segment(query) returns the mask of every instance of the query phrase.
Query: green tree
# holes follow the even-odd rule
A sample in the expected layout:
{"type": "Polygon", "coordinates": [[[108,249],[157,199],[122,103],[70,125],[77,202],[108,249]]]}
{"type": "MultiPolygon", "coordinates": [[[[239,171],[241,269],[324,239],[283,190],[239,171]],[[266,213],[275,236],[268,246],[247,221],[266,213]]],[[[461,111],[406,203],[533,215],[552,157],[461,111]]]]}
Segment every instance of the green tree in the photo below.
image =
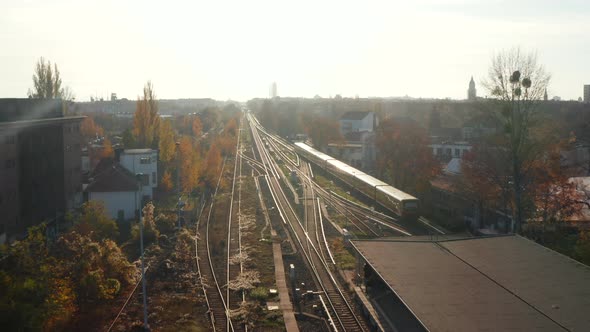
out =
{"type": "Polygon", "coordinates": [[[29,98],[48,99],[61,98],[66,100],[70,100],[74,99],[74,95],[69,87],[62,87],[62,81],[57,64],[52,65],[50,61],[46,61],[42,56],[36,64],[33,76],[33,88],[28,91],[29,98]]]}
{"type": "Polygon", "coordinates": [[[50,255],[45,234],[45,225],[28,228],[28,237],[9,246],[1,246],[0,254],[3,258],[0,262],[0,325],[3,329],[12,331],[33,330],[62,330],[77,309],[76,304],[76,295],[73,290],[74,286],[63,261],[50,255]]]}
{"type": "Polygon", "coordinates": [[[495,114],[502,127],[505,140],[503,145],[509,156],[511,169],[510,176],[514,200],[513,208],[513,232],[520,232],[523,223],[527,216],[526,210],[525,185],[528,177],[527,166],[540,156],[538,145],[531,133],[539,118],[537,112],[539,102],[543,100],[543,96],[550,80],[550,75],[545,71],[543,66],[538,64],[536,54],[532,53],[523,53],[520,49],[516,48],[509,51],[502,52],[493,57],[487,79],[484,84],[491,94],[495,102],[495,114]]]}
{"type": "Polygon", "coordinates": [[[115,221],[110,218],[107,213],[104,204],[100,201],[89,201],[83,204],[81,214],[75,221],[76,224],[74,228],[75,230],[83,235],[89,235],[93,238],[99,240],[106,238],[111,239],[116,239],[119,235],[118,227],[115,221]]]}

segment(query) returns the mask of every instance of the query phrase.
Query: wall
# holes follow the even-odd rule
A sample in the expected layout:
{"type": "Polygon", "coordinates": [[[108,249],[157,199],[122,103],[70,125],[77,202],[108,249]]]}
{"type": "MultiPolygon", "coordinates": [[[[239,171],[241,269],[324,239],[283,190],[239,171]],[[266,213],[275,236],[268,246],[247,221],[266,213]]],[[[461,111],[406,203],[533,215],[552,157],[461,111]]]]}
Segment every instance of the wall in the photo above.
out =
{"type": "Polygon", "coordinates": [[[120,164],[132,173],[135,174],[142,173],[148,175],[150,184],[146,185],[144,183],[142,191],[144,196],[153,197],[153,189],[157,187],[158,183],[157,182],[158,177],[157,168],[157,150],[151,150],[151,152],[141,153],[131,153],[123,152],[120,157],[120,164]],[[146,164],[141,163],[141,158],[149,158],[150,162],[146,164]]]}
{"type": "Polygon", "coordinates": [[[111,218],[116,220],[118,217],[118,211],[123,209],[125,220],[131,219],[135,217],[136,203],[136,197],[135,192],[90,192],[88,196],[88,200],[102,201],[105,205],[106,209],[108,213],[111,218]]]}

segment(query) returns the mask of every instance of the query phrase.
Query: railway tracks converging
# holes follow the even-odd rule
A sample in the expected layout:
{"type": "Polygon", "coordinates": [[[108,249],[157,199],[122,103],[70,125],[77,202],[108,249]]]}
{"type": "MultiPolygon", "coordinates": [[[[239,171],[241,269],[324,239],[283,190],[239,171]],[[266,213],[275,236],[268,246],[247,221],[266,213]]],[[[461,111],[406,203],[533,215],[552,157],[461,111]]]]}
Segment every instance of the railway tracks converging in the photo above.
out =
{"type": "Polygon", "coordinates": [[[281,217],[292,233],[295,243],[307,264],[318,288],[318,296],[323,304],[327,317],[333,330],[338,331],[364,331],[368,329],[366,324],[350,304],[350,300],[334,277],[322,251],[322,246],[329,250],[324,240],[322,245],[321,227],[318,216],[319,209],[312,184],[307,184],[310,200],[305,193],[304,202],[306,214],[310,216],[308,220],[301,221],[294,210],[281,186],[281,181],[287,181],[282,171],[270,154],[260,136],[260,128],[255,119],[249,117],[253,137],[260,161],[267,172],[267,182],[276,207],[281,217]]]}

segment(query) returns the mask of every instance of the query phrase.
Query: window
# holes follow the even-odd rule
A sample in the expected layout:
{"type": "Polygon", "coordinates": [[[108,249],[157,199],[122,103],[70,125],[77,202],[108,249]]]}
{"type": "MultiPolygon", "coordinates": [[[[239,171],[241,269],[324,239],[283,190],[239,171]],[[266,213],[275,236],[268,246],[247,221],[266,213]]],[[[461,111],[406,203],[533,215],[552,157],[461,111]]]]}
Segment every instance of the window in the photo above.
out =
{"type": "Polygon", "coordinates": [[[445,153],[448,157],[449,156],[452,154],[452,149],[450,148],[446,148],[445,153]]]}
{"type": "Polygon", "coordinates": [[[151,162],[151,161],[150,157],[143,157],[141,158],[140,159],[140,164],[150,164],[151,162]]]}
{"type": "Polygon", "coordinates": [[[149,175],[147,174],[142,174],[142,185],[145,186],[149,185],[149,175]]]}
{"type": "Polygon", "coordinates": [[[154,172],[152,172],[152,184],[156,184],[156,173],[154,172]]]}
{"type": "Polygon", "coordinates": [[[460,157],[460,152],[461,150],[457,148],[455,150],[455,157],[460,157]]]}

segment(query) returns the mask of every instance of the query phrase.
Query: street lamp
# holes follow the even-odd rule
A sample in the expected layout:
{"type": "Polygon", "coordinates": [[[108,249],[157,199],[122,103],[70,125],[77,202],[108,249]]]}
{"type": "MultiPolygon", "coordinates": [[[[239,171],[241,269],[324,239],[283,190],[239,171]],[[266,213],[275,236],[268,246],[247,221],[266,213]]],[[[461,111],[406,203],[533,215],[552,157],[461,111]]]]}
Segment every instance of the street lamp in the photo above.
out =
{"type": "Polygon", "coordinates": [[[139,184],[139,194],[140,196],[138,200],[139,204],[139,219],[140,241],[141,275],[142,280],[143,302],[144,326],[145,330],[149,331],[148,319],[147,312],[147,303],[146,282],[145,271],[144,258],[143,235],[142,204],[143,177],[143,173],[137,173],[136,178],[139,184]]]}

